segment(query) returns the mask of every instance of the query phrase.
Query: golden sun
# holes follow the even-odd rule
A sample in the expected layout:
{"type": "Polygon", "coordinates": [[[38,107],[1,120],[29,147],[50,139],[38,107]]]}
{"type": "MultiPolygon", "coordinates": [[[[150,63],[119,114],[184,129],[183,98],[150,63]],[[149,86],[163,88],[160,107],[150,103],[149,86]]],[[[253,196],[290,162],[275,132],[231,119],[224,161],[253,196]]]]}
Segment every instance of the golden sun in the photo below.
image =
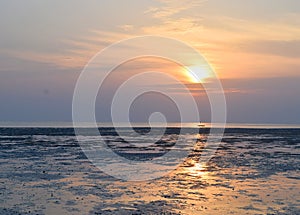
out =
{"type": "Polygon", "coordinates": [[[196,66],[196,65],[194,66],[186,67],[185,70],[187,71],[185,71],[188,77],[189,77],[189,81],[193,83],[200,83],[206,81],[204,80],[210,76],[210,72],[208,68],[206,68],[203,66],[196,66]]]}

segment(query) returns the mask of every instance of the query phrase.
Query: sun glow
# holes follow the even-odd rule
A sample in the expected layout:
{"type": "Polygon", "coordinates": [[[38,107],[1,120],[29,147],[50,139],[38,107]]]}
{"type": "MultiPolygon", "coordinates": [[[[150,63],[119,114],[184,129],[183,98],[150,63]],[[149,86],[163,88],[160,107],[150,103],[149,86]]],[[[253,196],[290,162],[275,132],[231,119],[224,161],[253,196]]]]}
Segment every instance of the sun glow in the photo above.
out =
{"type": "Polygon", "coordinates": [[[194,83],[200,83],[206,81],[204,80],[210,76],[210,72],[208,68],[206,68],[203,66],[191,66],[186,68],[186,72],[189,78],[189,82],[190,81],[194,83]]]}

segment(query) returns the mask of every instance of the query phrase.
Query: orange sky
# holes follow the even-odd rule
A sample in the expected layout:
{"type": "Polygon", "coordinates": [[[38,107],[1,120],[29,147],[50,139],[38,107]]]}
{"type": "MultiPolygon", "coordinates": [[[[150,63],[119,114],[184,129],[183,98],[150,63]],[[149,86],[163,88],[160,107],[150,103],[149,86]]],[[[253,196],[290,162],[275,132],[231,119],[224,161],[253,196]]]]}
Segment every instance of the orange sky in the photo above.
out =
{"type": "MultiPolygon", "coordinates": [[[[3,119],[8,119],[13,116],[10,112],[12,106],[24,106],[27,101],[35,101],[36,95],[44,96],[49,95],[65,96],[58,101],[69,101],[66,95],[71,93],[78,75],[93,56],[106,47],[121,40],[144,35],[154,35],[173,38],[184,42],[196,49],[205,57],[219,77],[224,83],[225,91],[230,93],[234,92],[229,99],[233,99],[235,104],[242,104],[246,94],[252,98],[246,100],[251,102],[257,107],[268,98],[273,99],[255,111],[259,114],[258,121],[272,108],[279,108],[271,113],[268,119],[273,119],[280,115],[293,121],[293,115],[298,114],[295,108],[295,95],[299,94],[299,88],[290,83],[300,79],[300,1],[296,0],[254,0],[250,1],[230,0],[226,1],[220,0],[134,0],[129,4],[125,1],[95,1],[87,2],[76,0],[66,3],[56,0],[42,2],[30,0],[22,2],[6,1],[0,3],[0,69],[1,91],[11,93],[5,94],[0,98],[7,100],[7,109],[3,110],[3,119]],[[291,113],[288,117],[282,114],[287,110],[291,113]],[[282,101],[290,96],[290,101],[282,101]],[[280,104],[290,104],[287,108],[280,104]],[[17,100],[24,101],[15,105],[17,100]],[[62,91],[55,94],[58,89],[62,91]],[[45,94],[41,92],[51,92],[45,94]]],[[[182,69],[158,63],[155,67],[160,70],[168,71],[174,74],[180,71],[179,78],[191,84],[196,81],[182,69]]],[[[34,105],[28,104],[28,111],[24,116],[34,116],[34,105]]],[[[240,110],[240,120],[245,116],[240,110]]],[[[47,103],[45,99],[45,109],[47,103]]]]}
{"type": "MultiPolygon", "coordinates": [[[[74,22],[65,29],[65,36],[59,38],[52,32],[56,31],[52,25],[47,25],[48,30],[41,33],[42,37],[49,36],[49,38],[43,38],[43,47],[18,48],[2,48],[1,52],[10,56],[35,62],[41,62],[55,65],[60,68],[82,68],[93,55],[108,45],[123,39],[143,35],[156,35],[174,38],[183,41],[196,48],[205,56],[221,78],[245,78],[289,76],[298,76],[300,64],[299,57],[300,53],[299,49],[300,27],[300,16],[294,7],[298,5],[297,1],[285,1],[285,5],[279,1],[272,1],[269,5],[258,1],[244,2],[231,0],[225,4],[221,1],[208,1],[190,0],[186,2],[178,1],[159,0],[155,1],[142,1],[131,8],[125,7],[122,12],[113,7],[118,16],[107,16],[105,20],[100,16],[103,11],[99,10],[99,14],[93,14],[93,10],[89,10],[92,15],[86,19],[93,19],[93,26],[79,22],[78,26],[84,25],[86,30],[79,32],[74,22]],[[51,45],[54,41],[59,48],[52,50],[51,45]],[[230,8],[226,5],[231,3],[234,7],[230,8]],[[128,15],[132,10],[136,13],[128,15]]],[[[74,21],[84,14],[68,12],[74,21]]],[[[33,27],[40,26],[39,20],[30,20],[33,27]]],[[[111,7],[114,3],[104,3],[102,7],[111,7]]],[[[61,20],[62,25],[68,26],[65,20],[61,20]]],[[[28,33],[26,29],[22,32],[25,37],[28,33]]],[[[34,35],[28,42],[38,36],[34,35]]]]}

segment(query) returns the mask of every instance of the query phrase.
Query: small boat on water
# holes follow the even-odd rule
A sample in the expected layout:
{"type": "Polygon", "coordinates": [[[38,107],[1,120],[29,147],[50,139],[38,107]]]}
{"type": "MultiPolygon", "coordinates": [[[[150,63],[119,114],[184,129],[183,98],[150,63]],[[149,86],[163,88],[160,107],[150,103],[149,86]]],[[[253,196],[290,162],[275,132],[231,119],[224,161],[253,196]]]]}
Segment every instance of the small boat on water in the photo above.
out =
{"type": "Polygon", "coordinates": [[[205,124],[200,121],[200,124],[198,124],[198,127],[205,127],[205,124]]]}

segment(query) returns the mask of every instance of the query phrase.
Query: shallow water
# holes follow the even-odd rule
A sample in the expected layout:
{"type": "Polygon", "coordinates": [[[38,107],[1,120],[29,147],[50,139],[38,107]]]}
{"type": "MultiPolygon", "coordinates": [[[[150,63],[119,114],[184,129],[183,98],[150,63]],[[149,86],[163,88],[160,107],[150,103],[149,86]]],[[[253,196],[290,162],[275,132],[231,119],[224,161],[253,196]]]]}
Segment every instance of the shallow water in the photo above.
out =
{"type": "MultiPolygon", "coordinates": [[[[92,164],[83,153],[77,142],[72,128],[0,128],[1,165],[0,180],[0,214],[171,214],[300,214],[300,129],[262,129],[246,128],[240,129],[230,128],[226,130],[223,140],[213,158],[205,165],[197,162],[202,152],[202,148],[207,136],[208,129],[201,129],[197,137],[197,142],[187,159],[175,170],[164,177],[150,181],[134,182],[124,182],[107,175],[92,164]]],[[[174,146],[173,142],[178,134],[178,128],[170,128],[161,143],[144,148],[133,147],[118,137],[111,128],[103,128],[99,131],[107,138],[109,146],[119,154],[133,160],[151,159],[153,155],[157,156],[174,146]]],[[[140,128],[140,132],[147,132],[147,128],[140,128]]],[[[136,142],[143,141],[137,138],[136,142]]]]}

